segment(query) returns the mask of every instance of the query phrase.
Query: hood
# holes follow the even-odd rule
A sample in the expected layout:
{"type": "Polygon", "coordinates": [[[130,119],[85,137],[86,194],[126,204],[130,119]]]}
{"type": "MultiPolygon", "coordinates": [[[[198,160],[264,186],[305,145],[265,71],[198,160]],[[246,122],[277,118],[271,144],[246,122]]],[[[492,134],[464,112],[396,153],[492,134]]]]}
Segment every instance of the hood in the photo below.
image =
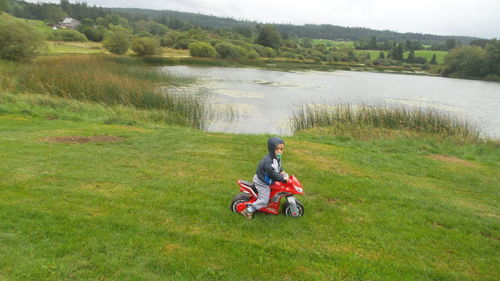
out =
{"type": "Polygon", "coordinates": [[[274,153],[275,149],[278,144],[283,144],[285,143],[281,138],[277,137],[273,137],[269,138],[267,143],[268,145],[268,149],[270,154],[274,157],[274,153]]]}

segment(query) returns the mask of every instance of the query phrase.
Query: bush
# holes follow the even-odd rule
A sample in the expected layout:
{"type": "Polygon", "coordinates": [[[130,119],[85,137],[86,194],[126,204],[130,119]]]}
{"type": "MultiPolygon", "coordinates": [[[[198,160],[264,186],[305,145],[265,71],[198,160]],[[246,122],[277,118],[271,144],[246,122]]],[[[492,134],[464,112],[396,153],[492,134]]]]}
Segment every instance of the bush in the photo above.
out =
{"type": "Polygon", "coordinates": [[[444,62],[444,68],[441,74],[444,76],[452,75],[454,74],[460,76],[470,76],[481,77],[487,75],[488,65],[487,54],[485,50],[477,46],[462,46],[454,49],[446,55],[444,62]]]}
{"type": "Polygon", "coordinates": [[[160,44],[159,40],[156,39],[151,37],[138,37],[133,40],[131,47],[134,52],[139,56],[145,56],[157,54],[160,44]]]}
{"type": "Polygon", "coordinates": [[[75,30],[67,29],[60,29],[56,30],[53,30],[50,34],[47,40],[54,41],[69,41],[86,42],[88,41],[87,37],[83,34],[75,30]]]}
{"type": "Polygon", "coordinates": [[[271,58],[273,58],[277,56],[277,54],[276,50],[273,49],[269,47],[266,47],[265,50],[265,56],[271,58]]]}
{"type": "Polygon", "coordinates": [[[103,42],[103,46],[110,52],[116,54],[124,54],[129,48],[131,40],[131,36],[130,33],[122,28],[117,28],[112,31],[109,31],[105,36],[103,42]]]}
{"type": "Polygon", "coordinates": [[[35,51],[43,44],[44,37],[31,26],[23,21],[6,14],[0,14],[0,59],[4,59],[17,61],[31,58],[35,55],[35,51]]]}
{"type": "Polygon", "coordinates": [[[258,54],[261,57],[265,57],[267,56],[266,47],[262,46],[263,45],[253,44],[252,46],[253,50],[255,50],[258,54]]]}
{"type": "Polygon", "coordinates": [[[221,58],[234,59],[240,59],[242,58],[242,54],[241,47],[234,45],[230,43],[218,43],[215,47],[217,52],[221,58]]]}
{"type": "Polygon", "coordinates": [[[260,57],[260,56],[255,50],[251,49],[252,50],[249,50],[248,54],[248,58],[251,59],[256,59],[260,57]]]}
{"type": "Polygon", "coordinates": [[[78,30],[86,36],[88,40],[96,42],[100,42],[103,40],[104,36],[104,28],[101,27],[95,28],[92,26],[85,26],[81,28],[78,30]]]}
{"type": "Polygon", "coordinates": [[[189,51],[191,56],[198,57],[207,57],[211,58],[216,57],[217,53],[215,49],[211,44],[204,42],[196,41],[198,42],[193,42],[189,44],[189,51]]]}

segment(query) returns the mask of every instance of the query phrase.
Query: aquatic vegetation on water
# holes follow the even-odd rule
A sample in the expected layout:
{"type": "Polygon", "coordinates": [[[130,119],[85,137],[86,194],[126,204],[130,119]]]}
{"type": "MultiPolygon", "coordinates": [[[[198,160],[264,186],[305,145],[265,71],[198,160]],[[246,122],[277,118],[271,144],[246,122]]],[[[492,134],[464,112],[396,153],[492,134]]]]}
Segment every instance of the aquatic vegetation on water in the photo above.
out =
{"type": "Polygon", "coordinates": [[[469,139],[475,139],[479,138],[480,132],[479,128],[470,122],[445,112],[430,108],[382,105],[354,104],[345,103],[335,106],[313,105],[309,104],[294,112],[292,118],[292,130],[297,131],[320,127],[324,127],[332,129],[338,134],[366,131],[377,129],[386,129],[412,131],[423,133],[436,134],[446,136],[454,136],[469,139]]]}

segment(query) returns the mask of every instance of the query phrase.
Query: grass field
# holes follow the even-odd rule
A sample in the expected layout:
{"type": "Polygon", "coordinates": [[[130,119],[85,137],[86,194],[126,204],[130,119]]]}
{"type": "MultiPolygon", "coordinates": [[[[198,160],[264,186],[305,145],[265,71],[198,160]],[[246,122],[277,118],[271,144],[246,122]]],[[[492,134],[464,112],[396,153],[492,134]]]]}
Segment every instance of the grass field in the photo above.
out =
{"type": "MultiPolygon", "coordinates": [[[[432,58],[433,54],[436,54],[436,59],[438,63],[443,63],[445,55],[449,52],[445,51],[421,50],[417,50],[414,54],[418,57],[424,57],[429,63],[432,58]]],[[[312,39],[313,45],[322,44],[327,45],[325,46],[339,47],[354,48],[354,42],[350,41],[338,41],[322,39],[312,39]]],[[[355,50],[354,53],[369,53],[372,60],[378,58],[381,51],[379,50],[355,50]]],[[[410,52],[405,52],[404,56],[407,57],[410,52]]],[[[384,50],[384,55],[387,56],[388,52],[384,50]]]]}
{"type": "Polygon", "coordinates": [[[354,48],[354,42],[352,41],[339,41],[323,39],[313,39],[312,42],[313,46],[314,45],[322,44],[327,46],[328,47],[332,47],[343,48],[341,47],[350,48],[354,48]]]}
{"type": "Polygon", "coordinates": [[[23,19],[19,19],[25,22],[34,27],[37,31],[41,33],[46,37],[48,37],[48,36],[52,30],[47,24],[40,20],[23,19]]]}
{"type": "MultiPolygon", "coordinates": [[[[448,52],[446,51],[442,51],[422,50],[419,50],[415,51],[415,56],[418,57],[424,57],[429,63],[432,58],[433,54],[436,54],[436,59],[438,63],[443,63],[444,59],[448,52]]],[[[355,50],[355,53],[369,53],[372,60],[373,60],[378,58],[381,51],[379,50],[355,50]]],[[[404,55],[405,59],[408,56],[409,52],[405,52],[404,55]]],[[[384,50],[384,55],[387,57],[388,52],[384,50]]]]}
{"type": "Polygon", "coordinates": [[[286,137],[285,170],[297,176],[304,186],[305,194],[299,198],[305,206],[305,216],[297,219],[261,214],[251,221],[229,211],[229,201],[237,192],[236,179],[251,179],[257,163],[266,152],[266,136],[211,133],[152,121],[146,111],[121,106],[115,107],[51,96],[0,92],[0,239],[0,280],[406,280],[498,280],[500,276],[500,195],[498,187],[500,166],[500,149],[497,143],[460,143],[429,137],[396,137],[359,140],[305,131],[293,137],[286,137]],[[108,122],[108,116],[115,116],[114,122],[108,122]],[[136,122],[127,124],[126,116],[136,122]]]}
{"type": "Polygon", "coordinates": [[[45,48],[42,48],[39,52],[40,55],[47,55],[70,54],[90,54],[109,53],[103,48],[101,43],[91,42],[67,42],[51,41],[47,41],[45,48]]]}
{"type": "MultiPolygon", "coordinates": [[[[102,43],[98,42],[73,42],[51,41],[46,41],[46,46],[40,49],[38,52],[39,55],[50,55],[73,54],[110,54],[102,45],[102,43]]],[[[181,50],[165,47],[160,47],[158,56],[165,57],[174,57],[172,58],[180,57],[190,57],[188,50],[181,50]]],[[[126,55],[132,55],[134,54],[132,50],[128,50],[126,55]]]]}

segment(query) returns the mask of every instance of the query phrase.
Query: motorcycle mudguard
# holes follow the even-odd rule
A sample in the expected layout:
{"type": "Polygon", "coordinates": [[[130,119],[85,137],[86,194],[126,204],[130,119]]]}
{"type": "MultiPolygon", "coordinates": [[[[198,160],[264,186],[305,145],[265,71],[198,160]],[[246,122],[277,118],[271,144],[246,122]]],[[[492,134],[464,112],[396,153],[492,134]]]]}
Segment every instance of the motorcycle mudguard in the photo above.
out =
{"type": "Polygon", "coordinates": [[[250,204],[254,203],[256,200],[256,198],[251,198],[249,201],[240,203],[236,206],[236,211],[239,212],[243,211],[246,207],[247,209],[247,205],[250,204]]]}
{"type": "Polygon", "coordinates": [[[299,210],[297,206],[296,200],[294,196],[289,196],[286,198],[289,204],[292,214],[292,216],[298,216],[299,212],[299,210]]]}

